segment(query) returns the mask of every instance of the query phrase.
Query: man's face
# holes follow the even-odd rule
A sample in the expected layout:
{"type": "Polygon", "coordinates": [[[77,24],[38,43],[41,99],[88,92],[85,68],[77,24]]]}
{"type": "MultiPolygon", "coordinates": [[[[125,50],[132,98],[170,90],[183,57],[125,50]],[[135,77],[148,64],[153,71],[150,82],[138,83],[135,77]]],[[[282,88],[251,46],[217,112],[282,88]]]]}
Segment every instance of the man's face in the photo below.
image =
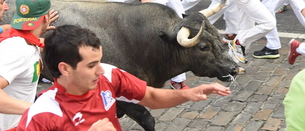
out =
{"type": "Polygon", "coordinates": [[[100,47],[99,49],[95,49],[92,47],[86,46],[84,46],[79,48],[79,52],[83,60],[78,63],[76,67],[76,69],[72,70],[69,75],[70,83],[70,85],[74,87],[73,90],[78,92],[72,94],[80,94],[85,93],[90,90],[94,89],[97,85],[98,79],[99,81],[99,76],[104,73],[104,71],[100,64],[100,61],[102,57],[102,48],[100,47]]]}
{"type": "Polygon", "coordinates": [[[3,21],[3,19],[5,11],[7,11],[9,8],[6,2],[4,1],[6,0],[0,0],[0,21],[3,21]]]}

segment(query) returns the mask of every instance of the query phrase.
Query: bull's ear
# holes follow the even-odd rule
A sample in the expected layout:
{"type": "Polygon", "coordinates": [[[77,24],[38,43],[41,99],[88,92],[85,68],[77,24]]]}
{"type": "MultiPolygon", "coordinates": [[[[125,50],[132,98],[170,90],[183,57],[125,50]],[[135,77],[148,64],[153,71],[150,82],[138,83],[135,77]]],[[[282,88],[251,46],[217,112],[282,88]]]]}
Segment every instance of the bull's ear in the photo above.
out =
{"type": "Polygon", "coordinates": [[[164,31],[160,31],[159,37],[164,41],[170,43],[178,41],[176,40],[176,36],[177,34],[170,32],[164,31]]]}

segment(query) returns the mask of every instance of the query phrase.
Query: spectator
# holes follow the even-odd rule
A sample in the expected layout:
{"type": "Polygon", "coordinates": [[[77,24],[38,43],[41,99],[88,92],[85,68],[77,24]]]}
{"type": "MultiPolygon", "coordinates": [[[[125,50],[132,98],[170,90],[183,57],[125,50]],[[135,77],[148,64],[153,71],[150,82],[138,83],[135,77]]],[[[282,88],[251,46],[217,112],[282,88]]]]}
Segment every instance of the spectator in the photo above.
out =
{"type": "MultiPolygon", "coordinates": [[[[54,16],[54,14],[49,15],[50,1],[48,0],[16,0],[16,12],[11,23],[12,29],[1,34],[0,39],[0,98],[0,130],[5,130],[13,128],[17,126],[22,114],[34,101],[36,94],[37,81],[39,76],[40,68],[40,54],[39,47],[43,47],[43,45],[38,38],[47,28],[50,22],[50,17],[54,16]]],[[[5,12],[8,8],[4,0],[0,6],[5,12]]]]}

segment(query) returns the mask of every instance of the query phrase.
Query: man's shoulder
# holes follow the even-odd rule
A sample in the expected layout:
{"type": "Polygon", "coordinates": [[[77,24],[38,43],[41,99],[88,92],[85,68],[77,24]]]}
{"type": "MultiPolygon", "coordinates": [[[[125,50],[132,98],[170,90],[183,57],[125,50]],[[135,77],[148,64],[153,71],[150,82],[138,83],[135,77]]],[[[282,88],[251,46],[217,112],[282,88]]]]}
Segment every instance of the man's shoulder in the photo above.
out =
{"type": "Polygon", "coordinates": [[[25,39],[19,36],[14,36],[12,37],[2,38],[2,41],[0,37],[0,41],[1,43],[4,42],[9,42],[16,41],[25,42],[25,39]]]}
{"type": "Polygon", "coordinates": [[[24,38],[20,37],[12,37],[10,38],[5,39],[1,41],[0,42],[0,48],[4,49],[4,47],[6,51],[7,50],[10,48],[14,48],[12,49],[18,50],[18,48],[20,49],[23,49],[26,45],[27,47],[27,44],[24,38]],[[16,47],[18,47],[17,49],[16,47]]]}
{"type": "Polygon", "coordinates": [[[59,105],[59,103],[56,99],[57,91],[58,93],[58,88],[50,88],[50,89],[45,91],[40,95],[31,108],[33,114],[45,113],[49,113],[47,112],[60,116],[62,116],[62,111],[59,105]],[[44,106],[47,105],[49,106],[44,106]]]}

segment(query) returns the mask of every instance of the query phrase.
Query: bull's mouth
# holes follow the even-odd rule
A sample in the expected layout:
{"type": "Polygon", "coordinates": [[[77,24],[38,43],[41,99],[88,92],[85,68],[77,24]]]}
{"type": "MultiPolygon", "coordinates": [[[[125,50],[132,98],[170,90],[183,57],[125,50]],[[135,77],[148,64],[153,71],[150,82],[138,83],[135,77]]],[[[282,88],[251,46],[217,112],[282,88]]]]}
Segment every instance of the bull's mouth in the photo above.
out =
{"type": "Polygon", "coordinates": [[[217,78],[222,81],[225,82],[230,82],[234,80],[234,76],[230,75],[226,75],[228,76],[218,76],[217,78]]]}
{"type": "Polygon", "coordinates": [[[239,69],[232,71],[229,75],[221,76],[217,76],[218,79],[224,82],[232,82],[240,71],[240,69],[239,69]]]}

